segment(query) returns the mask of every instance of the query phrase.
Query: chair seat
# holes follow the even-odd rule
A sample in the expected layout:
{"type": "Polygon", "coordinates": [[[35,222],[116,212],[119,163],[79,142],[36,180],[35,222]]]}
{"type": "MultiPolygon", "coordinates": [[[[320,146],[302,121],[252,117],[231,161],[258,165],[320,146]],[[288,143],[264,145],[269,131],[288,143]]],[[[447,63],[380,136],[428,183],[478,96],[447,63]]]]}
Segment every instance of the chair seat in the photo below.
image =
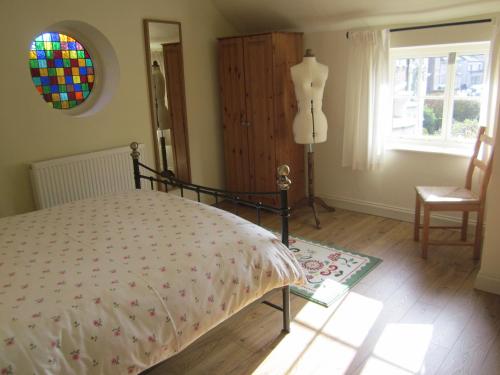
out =
{"type": "Polygon", "coordinates": [[[417,192],[423,201],[427,203],[460,204],[469,203],[473,204],[475,203],[479,203],[479,199],[473,192],[468,189],[460,187],[450,186],[417,186],[416,188],[417,192]]]}

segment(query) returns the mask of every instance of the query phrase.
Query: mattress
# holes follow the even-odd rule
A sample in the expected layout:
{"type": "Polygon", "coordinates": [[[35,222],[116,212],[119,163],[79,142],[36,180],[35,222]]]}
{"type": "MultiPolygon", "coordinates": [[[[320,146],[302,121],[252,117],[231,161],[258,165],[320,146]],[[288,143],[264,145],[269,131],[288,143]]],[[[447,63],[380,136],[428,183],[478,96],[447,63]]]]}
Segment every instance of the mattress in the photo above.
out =
{"type": "Polygon", "coordinates": [[[299,264],[285,246],[271,233],[233,214],[170,194],[151,191],[134,191],[75,202],[26,214],[0,219],[0,374],[29,374],[99,374],[138,373],[177,353],[203,334],[241,309],[273,289],[302,281],[304,276],[299,264]]]}

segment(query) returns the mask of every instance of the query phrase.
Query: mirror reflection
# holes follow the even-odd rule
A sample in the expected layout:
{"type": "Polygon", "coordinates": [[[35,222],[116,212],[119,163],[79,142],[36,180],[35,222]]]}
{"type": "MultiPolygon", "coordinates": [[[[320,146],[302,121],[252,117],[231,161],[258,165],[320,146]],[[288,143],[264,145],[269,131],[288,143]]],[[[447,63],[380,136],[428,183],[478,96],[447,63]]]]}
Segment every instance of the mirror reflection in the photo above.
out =
{"type": "Polygon", "coordinates": [[[146,40],[146,51],[148,67],[151,113],[156,153],[156,162],[158,170],[173,172],[177,178],[186,181],[190,181],[189,155],[186,118],[184,80],[181,31],[180,23],[174,22],[145,20],[144,24],[146,40]]]}

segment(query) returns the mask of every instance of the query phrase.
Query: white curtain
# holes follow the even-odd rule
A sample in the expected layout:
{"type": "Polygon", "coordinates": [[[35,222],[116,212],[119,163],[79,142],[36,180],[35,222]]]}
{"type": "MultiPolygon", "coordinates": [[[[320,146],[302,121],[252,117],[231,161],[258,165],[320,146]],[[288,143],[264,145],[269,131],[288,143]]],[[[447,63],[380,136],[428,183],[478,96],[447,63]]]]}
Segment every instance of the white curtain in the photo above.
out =
{"type": "Polygon", "coordinates": [[[370,31],[350,32],[348,37],[347,78],[342,166],[350,167],[354,170],[368,170],[375,169],[380,166],[384,151],[384,134],[391,118],[390,82],[389,71],[389,51],[390,45],[389,30],[380,30],[376,31],[370,31]]]}
{"type": "Polygon", "coordinates": [[[498,125],[499,103],[500,75],[500,28],[497,22],[494,28],[490,46],[489,63],[489,67],[487,77],[487,87],[488,87],[486,99],[482,108],[484,108],[481,118],[486,119],[484,125],[488,127],[488,131],[491,135],[495,135],[498,125]]]}

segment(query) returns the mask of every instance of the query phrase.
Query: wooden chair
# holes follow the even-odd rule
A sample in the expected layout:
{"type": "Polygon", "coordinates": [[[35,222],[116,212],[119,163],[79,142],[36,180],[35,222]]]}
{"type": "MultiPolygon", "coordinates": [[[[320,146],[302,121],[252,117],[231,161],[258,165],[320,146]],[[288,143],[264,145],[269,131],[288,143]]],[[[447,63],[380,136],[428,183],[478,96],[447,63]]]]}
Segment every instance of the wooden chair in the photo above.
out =
{"type": "Polygon", "coordinates": [[[494,139],[485,134],[486,127],[480,127],[478,136],[468,169],[464,188],[448,186],[416,186],[416,200],[414,234],[415,241],[419,241],[420,229],[422,227],[422,240],[421,244],[422,256],[426,260],[429,245],[447,245],[474,246],[474,259],[479,259],[481,250],[486,193],[492,169],[494,139]],[[430,226],[431,211],[463,211],[462,226],[430,226]],[[461,241],[448,242],[440,241],[429,241],[429,228],[448,228],[461,230],[461,241]],[[474,242],[467,242],[468,221],[470,212],[477,212],[477,222],[475,232],[474,242]],[[473,176],[476,167],[482,171],[480,178],[479,195],[471,191],[473,176]],[[484,161],[478,158],[482,146],[489,146],[491,149],[484,161]],[[423,207],[423,225],[420,225],[421,207],[423,207]]]}

